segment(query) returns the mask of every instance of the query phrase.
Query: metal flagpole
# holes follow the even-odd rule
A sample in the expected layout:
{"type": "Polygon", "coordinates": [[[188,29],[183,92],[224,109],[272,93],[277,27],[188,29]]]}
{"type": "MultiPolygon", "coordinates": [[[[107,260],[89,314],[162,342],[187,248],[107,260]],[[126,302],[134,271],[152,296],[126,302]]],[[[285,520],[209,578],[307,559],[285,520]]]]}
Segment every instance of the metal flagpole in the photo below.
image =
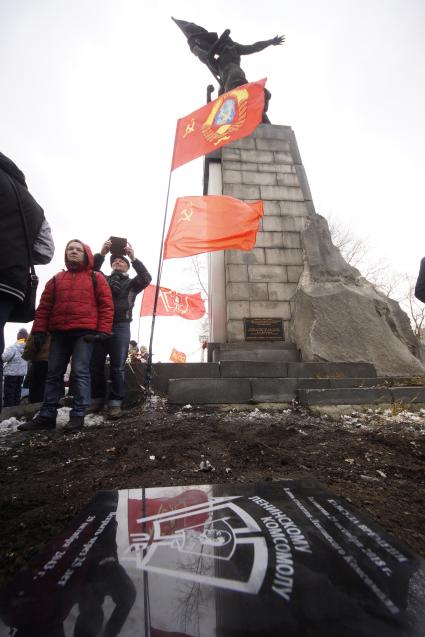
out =
{"type": "Polygon", "coordinates": [[[147,393],[149,391],[152,375],[152,346],[153,340],[157,306],[159,293],[162,270],[163,258],[163,252],[165,231],[169,197],[172,172],[171,166],[170,169],[164,215],[162,231],[160,252],[158,264],[157,278],[152,317],[151,330],[149,344],[149,349],[146,373],[146,382],[145,384],[147,393]]]}

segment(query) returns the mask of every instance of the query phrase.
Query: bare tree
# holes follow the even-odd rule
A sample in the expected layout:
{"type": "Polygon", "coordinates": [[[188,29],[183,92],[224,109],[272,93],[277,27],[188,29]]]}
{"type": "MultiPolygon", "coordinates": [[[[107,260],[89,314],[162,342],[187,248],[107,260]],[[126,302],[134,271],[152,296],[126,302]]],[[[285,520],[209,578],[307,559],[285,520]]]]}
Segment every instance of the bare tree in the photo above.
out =
{"type": "Polygon", "coordinates": [[[418,301],[414,295],[415,281],[411,275],[397,272],[386,262],[382,259],[371,259],[370,255],[373,251],[371,245],[363,238],[355,235],[351,228],[336,220],[331,215],[327,219],[333,243],[340,251],[347,263],[357,268],[368,281],[388,297],[397,301],[408,315],[414,332],[417,337],[425,339],[425,305],[418,301]]]}

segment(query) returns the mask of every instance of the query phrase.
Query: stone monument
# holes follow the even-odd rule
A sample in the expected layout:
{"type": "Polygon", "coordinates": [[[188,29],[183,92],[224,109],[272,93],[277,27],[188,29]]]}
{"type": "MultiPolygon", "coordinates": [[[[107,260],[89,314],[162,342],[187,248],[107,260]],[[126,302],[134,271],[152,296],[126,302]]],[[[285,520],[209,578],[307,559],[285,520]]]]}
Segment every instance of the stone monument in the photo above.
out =
{"type": "MultiPolygon", "coordinates": [[[[411,388],[411,395],[401,387],[399,393],[386,390],[388,377],[412,377],[425,374],[425,367],[421,345],[413,333],[407,315],[394,300],[388,298],[362,277],[360,272],[346,262],[332,242],[326,220],[316,213],[294,132],[289,126],[271,125],[265,113],[262,122],[252,134],[222,147],[205,158],[204,194],[232,196],[245,201],[262,199],[265,211],[253,250],[214,252],[209,255],[209,368],[179,370],[161,369],[171,402],[209,403],[280,402],[296,399],[307,404],[341,403],[350,404],[403,401],[424,402],[424,388],[411,388]]],[[[229,29],[220,36],[193,23],[175,20],[186,36],[191,50],[209,69],[219,84],[220,94],[248,81],[240,66],[241,55],[257,52],[269,46],[282,44],[284,37],[278,37],[246,46],[231,41],[229,29]]],[[[266,93],[265,110],[270,95],[266,93]]]]}

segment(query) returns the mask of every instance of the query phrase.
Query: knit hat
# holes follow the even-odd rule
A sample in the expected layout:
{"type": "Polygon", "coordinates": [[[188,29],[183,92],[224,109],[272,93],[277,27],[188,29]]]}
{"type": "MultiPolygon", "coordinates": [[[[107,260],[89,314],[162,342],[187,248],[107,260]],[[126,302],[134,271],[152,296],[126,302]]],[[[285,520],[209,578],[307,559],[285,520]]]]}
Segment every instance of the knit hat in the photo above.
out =
{"type": "Polygon", "coordinates": [[[125,256],[121,255],[111,255],[110,260],[111,267],[113,262],[113,261],[118,258],[122,260],[127,264],[128,268],[130,268],[130,262],[125,256]]]}
{"type": "Polygon", "coordinates": [[[24,328],[22,328],[18,331],[17,336],[17,338],[18,340],[23,339],[28,339],[29,333],[28,335],[28,331],[24,328]]]}

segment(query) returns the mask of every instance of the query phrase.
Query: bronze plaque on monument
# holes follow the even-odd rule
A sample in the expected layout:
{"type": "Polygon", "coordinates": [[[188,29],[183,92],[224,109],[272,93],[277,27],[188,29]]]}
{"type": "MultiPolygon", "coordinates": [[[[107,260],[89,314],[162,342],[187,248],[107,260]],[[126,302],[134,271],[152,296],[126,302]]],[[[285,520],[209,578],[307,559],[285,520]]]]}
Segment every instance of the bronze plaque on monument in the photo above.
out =
{"type": "Polygon", "coordinates": [[[246,341],[267,341],[284,340],[283,322],[282,319],[276,318],[244,318],[244,332],[246,341]]]}

